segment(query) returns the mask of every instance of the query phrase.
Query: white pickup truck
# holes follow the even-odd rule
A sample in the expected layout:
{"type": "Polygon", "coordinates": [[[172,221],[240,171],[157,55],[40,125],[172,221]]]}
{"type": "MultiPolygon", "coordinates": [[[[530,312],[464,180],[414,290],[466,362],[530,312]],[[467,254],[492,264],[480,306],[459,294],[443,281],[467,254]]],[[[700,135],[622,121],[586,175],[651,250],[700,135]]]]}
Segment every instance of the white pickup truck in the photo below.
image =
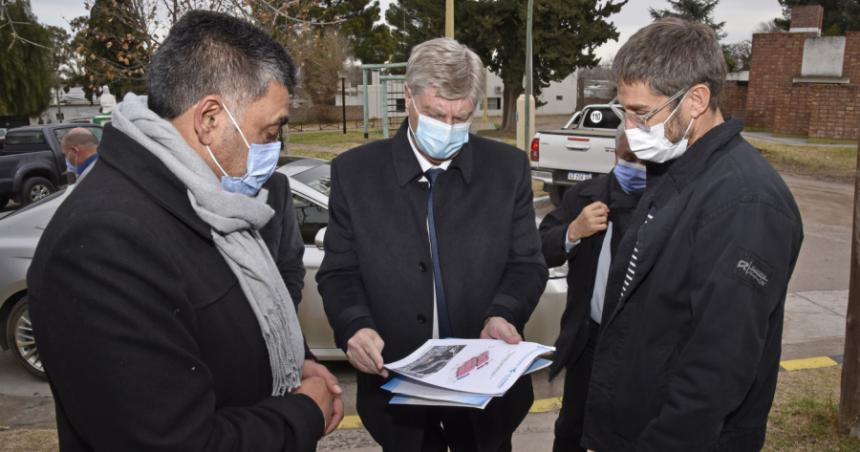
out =
{"type": "Polygon", "coordinates": [[[621,120],[611,109],[609,105],[587,105],[583,110],[575,113],[562,129],[558,130],[539,131],[531,141],[529,154],[533,178],[543,182],[544,188],[554,205],[559,205],[566,189],[579,182],[591,179],[596,175],[608,173],[614,165],[615,135],[621,120]]]}

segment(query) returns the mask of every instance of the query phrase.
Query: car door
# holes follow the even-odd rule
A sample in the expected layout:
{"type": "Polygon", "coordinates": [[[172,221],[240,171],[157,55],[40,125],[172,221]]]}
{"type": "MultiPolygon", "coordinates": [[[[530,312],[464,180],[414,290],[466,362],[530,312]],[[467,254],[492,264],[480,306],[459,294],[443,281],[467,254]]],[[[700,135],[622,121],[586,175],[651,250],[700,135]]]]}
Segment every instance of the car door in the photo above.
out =
{"type": "Polygon", "coordinates": [[[318,232],[327,226],[329,217],[327,208],[322,204],[313,200],[294,190],[292,196],[300,232],[305,246],[304,263],[306,271],[302,296],[302,301],[299,306],[298,313],[304,336],[309,346],[318,359],[326,360],[337,359],[345,359],[341,350],[336,346],[333,333],[326,316],[315,278],[323,259],[324,251],[316,245],[315,240],[318,232]]]}

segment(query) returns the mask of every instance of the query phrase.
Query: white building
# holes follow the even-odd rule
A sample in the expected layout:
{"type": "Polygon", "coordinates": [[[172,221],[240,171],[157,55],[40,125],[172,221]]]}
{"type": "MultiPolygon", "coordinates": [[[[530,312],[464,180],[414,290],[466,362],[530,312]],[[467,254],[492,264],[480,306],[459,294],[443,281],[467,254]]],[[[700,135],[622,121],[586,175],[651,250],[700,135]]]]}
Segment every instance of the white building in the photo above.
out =
{"type": "MultiPolygon", "coordinates": [[[[538,100],[547,104],[537,108],[536,115],[565,115],[572,114],[575,110],[577,95],[577,80],[575,72],[560,82],[554,82],[548,87],[543,90],[538,100]]],[[[487,100],[488,116],[501,116],[503,108],[503,81],[498,75],[488,72],[485,96],[487,100]]],[[[405,104],[402,81],[388,81],[386,85],[388,110],[388,117],[405,117],[405,104]]],[[[379,76],[379,72],[374,71],[368,90],[369,117],[373,119],[381,117],[383,100],[379,76]]],[[[347,85],[346,92],[346,105],[363,105],[363,87],[347,85]]],[[[479,105],[475,115],[483,115],[483,105],[479,105]]],[[[336,105],[341,106],[341,97],[339,93],[336,97],[336,105]]]]}

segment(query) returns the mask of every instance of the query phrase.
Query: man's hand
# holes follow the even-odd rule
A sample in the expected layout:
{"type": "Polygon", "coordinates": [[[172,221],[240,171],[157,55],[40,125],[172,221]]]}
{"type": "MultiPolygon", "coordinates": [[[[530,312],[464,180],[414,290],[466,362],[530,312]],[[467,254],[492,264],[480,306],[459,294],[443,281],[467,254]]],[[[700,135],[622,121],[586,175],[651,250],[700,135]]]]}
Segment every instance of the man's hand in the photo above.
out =
{"type": "Polygon", "coordinates": [[[381,353],[384,347],[384,342],[377,332],[370,328],[364,328],[357,331],[347,342],[347,357],[351,365],[360,371],[366,373],[379,375],[384,378],[388,378],[388,372],[384,367],[384,361],[381,353]]]}
{"type": "Polygon", "coordinates": [[[343,391],[336,377],[323,365],[309,359],[304,362],[302,377],[304,379],[315,377],[322,378],[325,382],[329,391],[333,397],[331,420],[327,419],[327,426],[325,434],[329,434],[335,430],[343,418],[344,414],[344,409],[343,402],[341,398],[343,391]]]}
{"type": "MultiPolygon", "coordinates": [[[[328,388],[325,380],[320,377],[311,377],[302,380],[301,386],[296,389],[294,393],[307,395],[315,402],[322,412],[326,425],[326,434],[328,434],[333,420],[335,398],[328,388]]],[[[339,423],[340,419],[336,421],[339,423]]]]}
{"type": "Polygon", "coordinates": [[[484,324],[484,327],[480,335],[480,339],[499,339],[511,344],[516,344],[522,341],[522,338],[519,334],[514,326],[502,317],[495,316],[487,318],[484,324]]]}
{"type": "Polygon", "coordinates": [[[583,209],[574,221],[571,222],[568,228],[567,235],[568,241],[573,243],[581,239],[589,237],[599,232],[607,230],[608,224],[608,219],[609,209],[603,202],[597,201],[583,208],[583,209]]]}

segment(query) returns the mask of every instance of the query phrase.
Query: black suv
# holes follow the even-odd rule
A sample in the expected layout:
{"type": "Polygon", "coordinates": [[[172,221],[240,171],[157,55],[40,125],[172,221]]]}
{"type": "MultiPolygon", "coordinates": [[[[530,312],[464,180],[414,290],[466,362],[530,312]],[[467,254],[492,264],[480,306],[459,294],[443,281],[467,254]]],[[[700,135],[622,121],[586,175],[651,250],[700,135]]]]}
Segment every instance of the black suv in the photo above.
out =
{"type": "Polygon", "coordinates": [[[3,146],[0,150],[0,208],[5,207],[10,200],[15,200],[23,205],[42,199],[66,183],[66,167],[65,158],[61,150],[60,141],[63,135],[73,128],[80,127],[89,128],[100,142],[102,134],[102,127],[91,124],[51,124],[11,129],[7,132],[3,146]]]}

